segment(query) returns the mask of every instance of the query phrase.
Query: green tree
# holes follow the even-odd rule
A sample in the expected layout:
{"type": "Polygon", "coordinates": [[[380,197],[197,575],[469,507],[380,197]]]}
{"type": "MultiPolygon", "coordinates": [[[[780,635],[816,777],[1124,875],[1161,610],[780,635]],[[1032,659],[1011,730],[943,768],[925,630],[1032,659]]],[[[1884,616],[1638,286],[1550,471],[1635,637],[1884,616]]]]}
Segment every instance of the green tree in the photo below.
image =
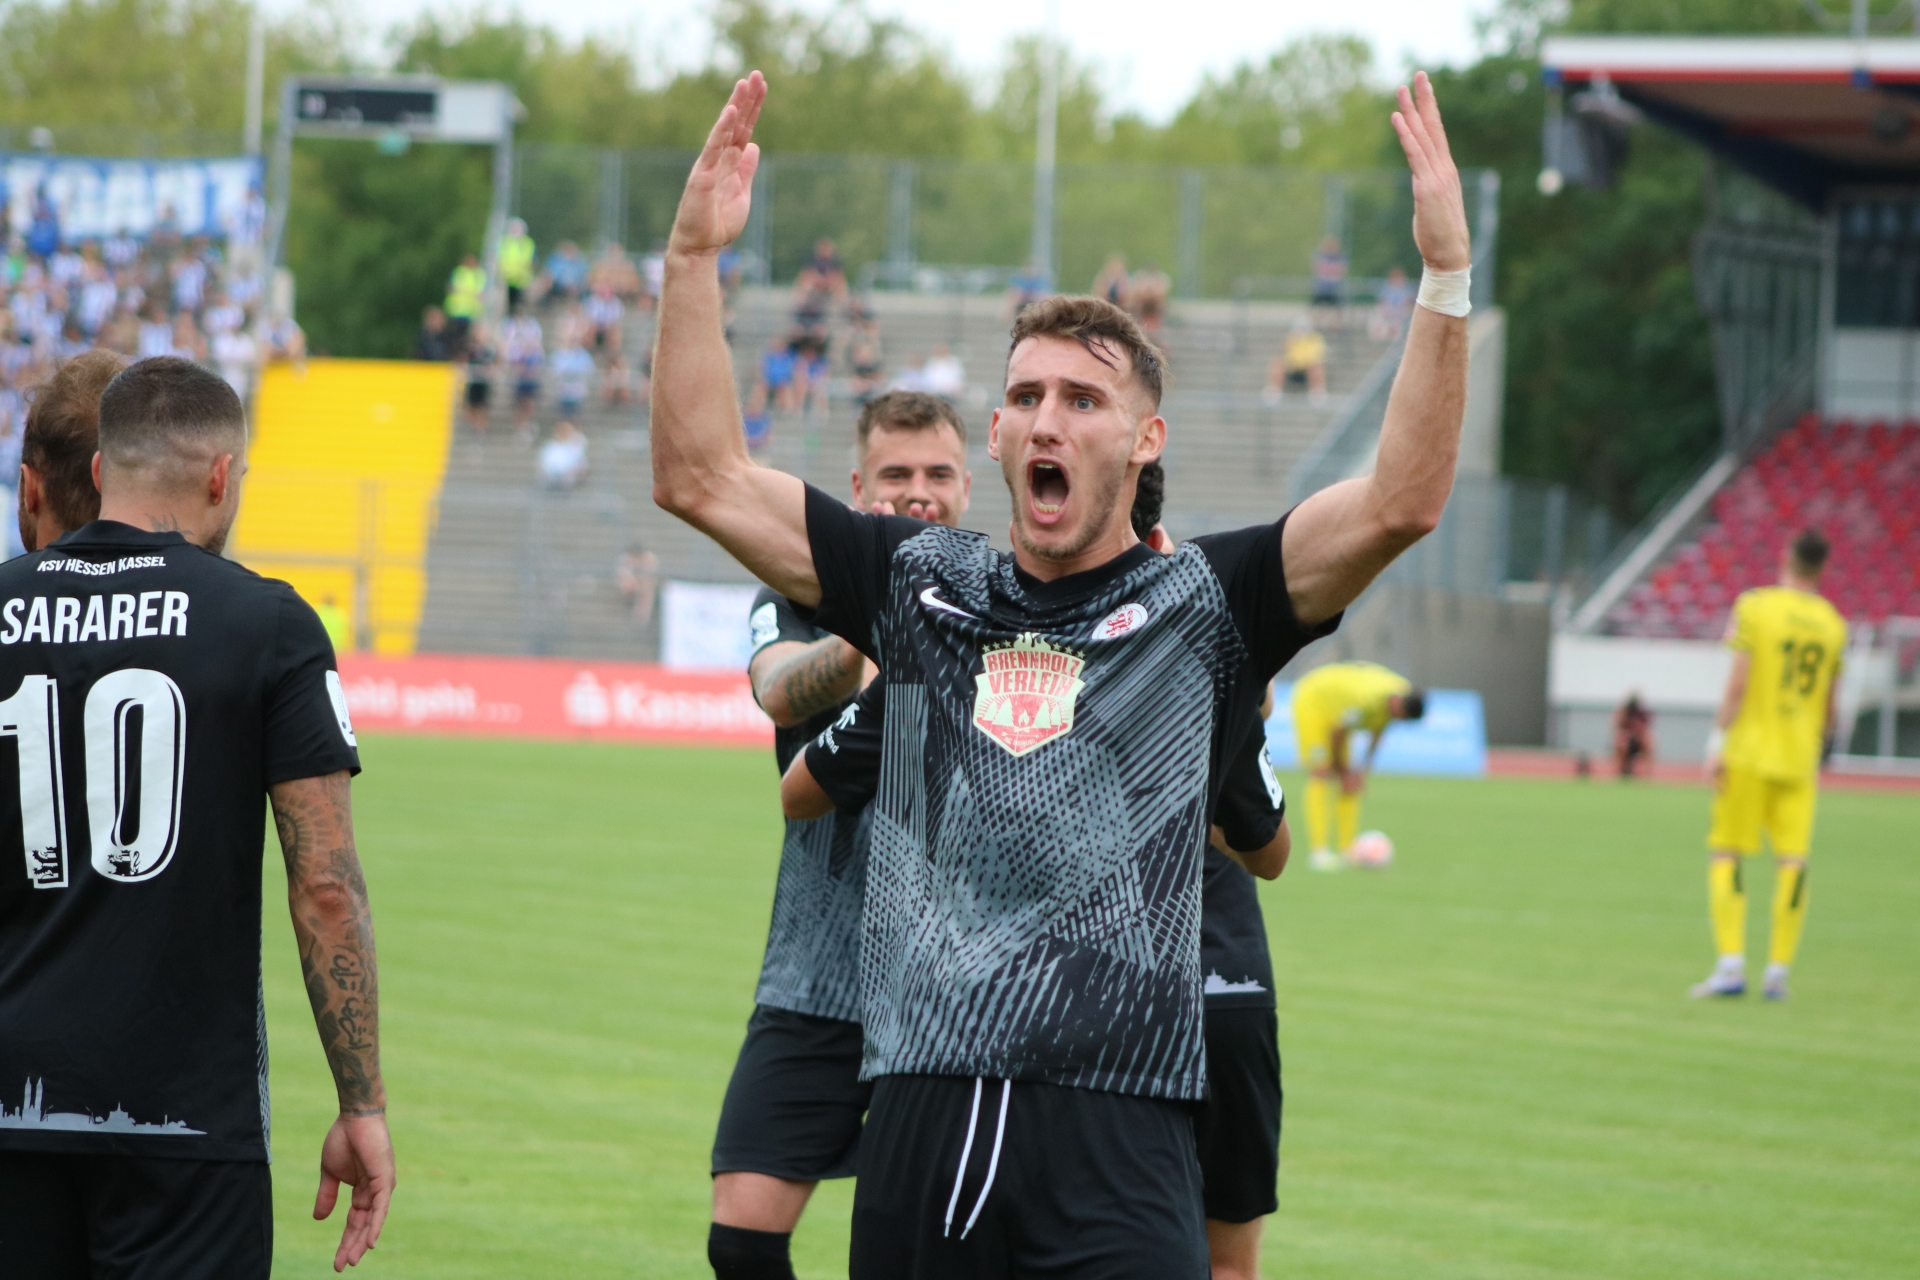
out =
{"type": "Polygon", "coordinates": [[[1323,170],[1368,166],[1393,141],[1390,126],[1391,96],[1378,82],[1371,48],[1363,38],[1351,35],[1311,35],[1297,38],[1262,62],[1242,62],[1223,76],[1208,76],[1166,130],[1160,146],[1165,157],[1184,163],[1290,165],[1323,170]]]}

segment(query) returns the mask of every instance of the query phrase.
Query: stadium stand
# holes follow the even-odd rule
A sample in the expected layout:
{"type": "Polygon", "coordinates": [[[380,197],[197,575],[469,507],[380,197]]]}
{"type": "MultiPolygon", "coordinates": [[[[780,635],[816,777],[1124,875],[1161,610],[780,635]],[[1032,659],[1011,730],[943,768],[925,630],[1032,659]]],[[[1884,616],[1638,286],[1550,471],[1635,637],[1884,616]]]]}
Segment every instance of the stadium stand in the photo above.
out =
{"type": "Polygon", "coordinates": [[[267,369],[257,396],[246,500],[232,539],[230,554],[258,572],[287,580],[312,604],[331,604],[344,613],[359,646],[389,656],[414,652],[426,590],[425,561],[451,437],[455,369],[447,364],[357,360],[315,360],[300,366],[276,363],[267,369]]]}
{"type": "Polygon", "coordinates": [[[1657,568],[1606,614],[1605,633],[1633,637],[1715,639],[1723,633],[1732,602],[1741,591],[1776,579],[1782,540],[1806,525],[1822,528],[1835,545],[1825,592],[1848,619],[1879,623],[1890,617],[1920,615],[1920,423],[1862,423],[1844,420],[1828,424],[1809,413],[1744,467],[1715,495],[1697,533],[1682,540],[1657,568]]]}
{"type": "MultiPolygon", "coordinates": [[[[661,578],[745,583],[745,572],[714,546],[652,504],[644,406],[609,408],[593,397],[575,420],[589,440],[591,475],[577,490],[556,491],[540,486],[529,449],[502,436],[460,440],[452,451],[428,563],[428,587],[418,642],[423,651],[458,653],[524,653],[649,660],[658,653],[655,628],[638,626],[617,587],[617,565],[627,552],[642,547],[658,559],[661,578]]],[[[1272,519],[1286,502],[1289,472],[1391,343],[1358,323],[1329,332],[1328,402],[1316,405],[1297,395],[1276,406],[1261,403],[1268,363],[1301,310],[1296,305],[1187,302],[1163,331],[1175,382],[1163,408],[1173,428],[1169,457],[1169,525],[1182,537],[1252,519],[1272,519]]],[[[912,355],[947,346],[967,370],[967,387],[957,398],[969,425],[974,491],[968,524],[1004,540],[1009,517],[1006,493],[986,449],[986,434],[1006,352],[1007,313],[999,296],[881,294],[872,297],[890,373],[912,355]]],[[[775,412],[761,461],[840,494],[846,492],[856,414],[838,359],[828,412],[775,412]]],[[[732,339],[743,402],[760,352],[791,328],[790,290],[744,290],[737,300],[732,339]]],[[[640,369],[652,339],[650,316],[630,313],[622,335],[629,366],[640,369]]],[[[538,421],[550,427],[555,414],[544,405],[538,421]]]]}

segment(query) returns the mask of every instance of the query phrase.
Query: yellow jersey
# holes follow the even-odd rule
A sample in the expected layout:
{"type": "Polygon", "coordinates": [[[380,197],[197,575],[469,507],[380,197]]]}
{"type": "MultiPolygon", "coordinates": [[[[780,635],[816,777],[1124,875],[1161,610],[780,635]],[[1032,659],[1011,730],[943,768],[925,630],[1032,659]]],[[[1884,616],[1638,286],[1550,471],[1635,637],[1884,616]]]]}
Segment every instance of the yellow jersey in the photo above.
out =
{"type": "Polygon", "coordinates": [[[1368,731],[1377,736],[1389,722],[1388,697],[1410,693],[1413,686],[1409,680],[1378,664],[1357,661],[1327,664],[1310,672],[1297,681],[1292,692],[1296,722],[1311,723],[1328,733],[1337,728],[1368,731]]]}
{"type": "Polygon", "coordinates": [[[1728,646],[1751,656],[1743,701],[1727,734],[1723,758],[1728,768],[1748,771],[1779,781],[1812,781],[1818,771],[1831,690],[1838,673],[1847,636],[1846,624],[1828,600],[1814,593],[1778,586],[1749,590],[1736,599],[1726,638],[1728,646]]]}

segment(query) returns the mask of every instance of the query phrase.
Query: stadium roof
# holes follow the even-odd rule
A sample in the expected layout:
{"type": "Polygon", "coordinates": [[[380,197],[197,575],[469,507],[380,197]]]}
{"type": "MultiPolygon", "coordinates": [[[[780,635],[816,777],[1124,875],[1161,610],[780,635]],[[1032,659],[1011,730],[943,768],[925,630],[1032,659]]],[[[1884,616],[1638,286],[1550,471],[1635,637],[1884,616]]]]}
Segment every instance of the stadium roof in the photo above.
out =
{"type": "Polygon", "coordinates": [[[1543,40],[1541,60],[1549,84],[1605,84],[1652,119],[1688,137],[1801,202],[1819,209],[1838,186],[1920,183],[1920,38],[1557,36],[1543,40]]]}

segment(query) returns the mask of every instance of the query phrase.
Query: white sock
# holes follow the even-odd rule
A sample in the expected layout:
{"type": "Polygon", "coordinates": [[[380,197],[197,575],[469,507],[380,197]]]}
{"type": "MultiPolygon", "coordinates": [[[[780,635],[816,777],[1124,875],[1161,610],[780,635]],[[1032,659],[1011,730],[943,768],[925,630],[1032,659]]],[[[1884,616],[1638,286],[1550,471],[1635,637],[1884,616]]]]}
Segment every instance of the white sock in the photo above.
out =
{"type": "Polygon", "coordinates": [[[1782,963],[1769,963],[1766,969],[1766,976],[1769,980],[1776,978],[1785,978],[1789,972],[1789,966],[1782,963]]]}
{"type": "Polygon", "coordinates": [[[1724,975],[1743,974],[1745,966],[1743,954],[1735,953],[1721,956],[1716,966],[1716,972],[1724,975]]]}

